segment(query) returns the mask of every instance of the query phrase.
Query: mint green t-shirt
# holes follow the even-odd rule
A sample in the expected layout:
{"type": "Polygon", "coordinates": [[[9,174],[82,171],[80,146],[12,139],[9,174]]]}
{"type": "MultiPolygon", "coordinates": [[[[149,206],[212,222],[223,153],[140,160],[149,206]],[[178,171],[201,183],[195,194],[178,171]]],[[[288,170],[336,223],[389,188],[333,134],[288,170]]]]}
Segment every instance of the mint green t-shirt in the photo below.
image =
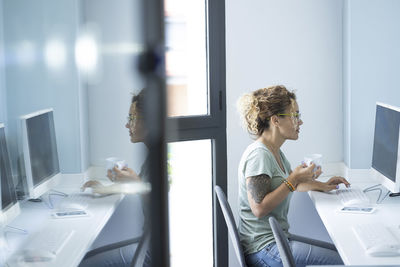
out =
{"type": "Polygon", "coordinates": [[[238,228],[240,239],[245,255],[257,252],[274,241],[273,233],[268,220],[270,216],[274,216],[281,226],[284,232],[288,234],[289,226],[287,216],[292,193],[272,211],[267,215],[261,218],[257,218],[252,212],[248,201],[246,179],[248,177],[264,174],[268,175],[271,179],[271,189],[272,191],[281,185],[283,181],[289,174],[291,170],[289,162],[281,150],[280,155],[285,172],[282,171],[273,155],[263,143],[256,141],[248,146],[243,154],[240,162],[238,171],[239,183],[239,213],[240,219],[238,228]]]}

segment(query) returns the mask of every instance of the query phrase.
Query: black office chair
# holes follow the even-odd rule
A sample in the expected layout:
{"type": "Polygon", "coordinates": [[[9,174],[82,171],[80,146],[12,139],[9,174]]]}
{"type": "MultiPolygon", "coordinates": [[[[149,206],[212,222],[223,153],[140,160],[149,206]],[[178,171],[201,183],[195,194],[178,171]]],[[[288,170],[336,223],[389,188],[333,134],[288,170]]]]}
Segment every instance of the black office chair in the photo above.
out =
{"type": "Polygon", "coordinates": [[[142,235],[142,236],[134,238],[129,239],[122,241],[107,245],[94,249],[86,253],[83,260],[86,260],[99,254],[116,249],[119,249],[132,244],[138,244],[131,262],[130,267],[143,267],[144,262],[146,255],[146,253],[149,247],[150,237],[150,231],[145,230],[142,235]]]}
{"type": "MultiPolygon", "coordinates": [[[[280,225],[272,215],[270,218],[269,216],[269,221],[280,256],[284,267],[295,267],[295,262],[289,245],[288,240],[282,229],[280,225]]],[[[295,235],[290,234],[289,239],[309,244],[337,251],[336,247],[330,243],[301,236],[295,235]]]]}
{"type": "Polygon", "coordinates": [[[146,230],[143,234],[137,248],[136,249],[134,256],[131,263],[130,267],[143,267],[144,262],[146,257],[146,254],[149,248],[150,242],[150,231],[148,230],[146,230]]]}
{"type": "Polygon", "coordinates": [[[234,217],[232,211],[228,202],[225,194],[221,188],[217,184],[215,187],[215,191],[221,207],[229,233],[235,252],[241,267],[246,267],[245,259],[244,256],[240,242],[238,233],[234,217]]]}
{"type": "Polygon", "coordinates": [[[280,256],[282,263],[284,267],[295,267],[295,262],[286,236],[283,231],[281,227],[274,217],[270,216],[272,217],[269,217],[269,221],[274,237],[280,256]]]}

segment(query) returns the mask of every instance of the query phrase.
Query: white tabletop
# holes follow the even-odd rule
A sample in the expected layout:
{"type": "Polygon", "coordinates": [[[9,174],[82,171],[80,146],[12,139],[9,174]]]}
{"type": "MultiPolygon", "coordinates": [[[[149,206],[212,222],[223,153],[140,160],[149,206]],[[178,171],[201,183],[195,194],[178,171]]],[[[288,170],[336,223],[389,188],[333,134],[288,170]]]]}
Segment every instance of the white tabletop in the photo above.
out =
{"type": "MultiPolygon", "coordinates": [[[[359,242],[352,229],[352,226],[358,224],[379,222],[392,229],[395,229],[400,239],[400,197],[392,198],[388,197],[380,204],[375,204],[380,192],[375,191],[366,193],[370,199],[372,206],[376,208],[375,212],[371,214],[364,214],[342,213],[338,212],[338,209],[343,206],[335,192],[333,191],[328,193],[316,192],[309,192],[309,195],[313,202],[332,240],[336,246],[342,259],[346,265],[392,265],[400,263],[400,256],[396,257],[374,257],[367,255],[359,242]]],[[[364,189],[377,183],[367,176],[361,179],[357,178],[348,177],[352,185],[364,189]]]]}
{"type": "MultiPolygon", "coordinates": [[[[111,216],[123,197],[123,195],[119,194],[103,197],[96,197],[89,200],[89,204],[86,209],[90,216],[86,217],[58,219],[51,218],[51,214],[55,210],[48,208],[44,202],[40,202],[36,203],[27,201],[21,203],[21,214],[9,225],[28,231],[27,235],[22,234],[8,228],[5,234],[8,245],[6,256],[8,262],[8,266],[22,266],[15,259],[13,255],[25,247],[30,238],[38,232],[45,234],[52,234],[45,229],[51,226],[55,226],[62,229],[73,229],[74,233],[53,261],[36,263],[23,263],[23,266],[40,266],[44,267],[49,266],[65,267],[78,266],[80,262],[100,232],[111,216]]],[[[78,192],[78,189],[67,189],[63,188],[62,191],[67,193],[78,192]]]]}

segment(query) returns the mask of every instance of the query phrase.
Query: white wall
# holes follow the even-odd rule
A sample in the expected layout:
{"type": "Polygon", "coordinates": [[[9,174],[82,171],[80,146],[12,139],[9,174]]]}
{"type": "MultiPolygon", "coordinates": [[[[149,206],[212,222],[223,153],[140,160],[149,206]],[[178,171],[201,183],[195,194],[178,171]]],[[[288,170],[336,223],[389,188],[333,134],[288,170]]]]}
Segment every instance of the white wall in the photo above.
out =
{"type": "Polygon", "coordinates": [[[89,81],[88,90],[88,96],[90,143],[90,165],[103,166],[107,157],[116,156],[127,160],[129,166],[138,171],[144,158],[144,147],[139,144],[131,144],[128,131],[125,126],[131,101],[132,93],[137,93],[143,88],[143,82],[140,78],[135,67],[137,52],[137,48],[141,43],[140,21],[141,21],[139,5],[140,1],[120,0],[113,2],[106,0],[85,0],[83,6],[84,22],[98,27],[100,56],[97,78],[89,81]]]}
{"type": "MultiPolygon", "coordinates": [[[[140,78],[135,67],[138,44],[141,44],[140,4],[141,0],[120,0],[116,1],[102,0],[82,0],[83,27],[87,24],[97,28],[100,56],[96,74],[92,76],[96,78],[87,80],[87,91],[81,96],[88,107],[89,149],[90,166],[104,167],[101,175],[105,175],[105,158],[113,156],[125,159],[130,167],[138,173],[145,156],[145,148],[143,144],[134,144],[130,143],[129,131],[125,127],[131,101],[132,93],[138,93],[143,86],[143,82],[140,78]]],[[[140,199],[136,196],[128,196],[113,215],[111,219],[93,244],[93,248],[140,235],[142,228],[143,214],[140,199]]]]}
{"type": "MultiPolygon", "coordinates": [[[[4,21],[0,20],[0,123],[6,123],[7,116],[7,112],[6,105],[7,107],[6,98],[5,78],[4,73],[5,64],[4,55],[4,48],[3,27],[3,22],[4,21]]],[[[0,17],[3,17],[3,6],[1,1],[0,4],[0,17]]]]}
{"type": "Polygon", "coordinates": [[[345,163],[351,168],[361,169],[370,168],[372,159],[372,147],[374,131],[375,113],[375,102],[383,102],[400,107],[400,77],[399,73],[400,65],[400,37],[399,33],[400,23],[400,1],[394,0],[347,0],[345,6],[347,38],[346,43],[346,61],[344,94],[346,103],[345,146],[345,163]]]}
{"type": "Polygon", "coordinates": [[[19,144],[19,116],[45,108],[53,108],[61,173],[77,173],[82,171],[82,148],[80,142],[80,131],[79,118],[82,107],[77,101],[80,88],[79,79],[74,60],[74,45],[78,23],[78,0],[59,1],[55,3],[47,0],[35,1],[14,0],[16,1],[1,1],[2,14],[1,18],[3,30],[2,43],[4,50],[4,66],[1,70],[1,81],[5,94],[1,95],[2,99],[6,103],[8,136],[8,140],[14,173],[18,173],[17,163],[21,155],[18,150],[19,144]],[[45,58],[45,46],[55,39],[65,46],[65,61],[57,66],[51,65],[45,58]]]}
{"type": "MultiPolygon", "coordinates": [[[[275,84],[283,84],[296,91],[300,110],[304,124],[301,128],[299,141],[289,142],[282,147],[293,167],[299,164],[305,154],[317,152],[323,154],[325,163],[343,161],[342,60],[342,8],[343,2],[334,0],[324,1],[315,0],[289,1],[256,0],[250,2],[233,0],[226,2],[226,45],[227,75],[227,133],[228,155],[228,198],[236,216],[238,195],[237,184],[237,168],[241,155],[248,144],[252,141],[240,126],[235,104],[239,96],[245,92],[275,84]]],[[[326,240],[329,238],[307,195],[297,192],[293,199],[289,217],[293,232],[326,240]]],[[[231,266],[236,266],[236,259],[230,254],[231,266]]]]}
{"type": "MultiPolygon", "coordinates": [[[[19,0],[7,1],[0,0],[0,52],[6,51],[0,54],[0,122],[8,121],[7,127],[12,129],[9,140],[13,151],[17,154],[18,141],[16,132],[19,115],[45,108],[54,107],[58,149],[62,173],[81,173],[87,170],[89,165],[104,165],[104,158],[111,156],[118,156],[127,160],[129,166],[139,172],[145,153],[142,145],[132,145],[129,140],[128,130],[124,128],[131,98],[131,93],[140,90],[142,84],[134,67],[135,44],[140,43],[140,17],[139,0],[135,1],[128,0],[110,1],[89,0],[83,1],[76,0],[59,1],[55,2],[46,0],[34,1],[19,0]],[[75,42],[78,38],[83,22],[94,22],[101,31],[99,47],[101,52],[98,79],[87,84],[87,76],[79,73],[75,64],[74,55],[75,42]],[[66,52],[66,64],[61,68],[49,68],[43,58],[45,44],[53,37],[65,42],[66,52]],[[23,42],[29,42],[32,46],[33,61],[19,62],[23,42]]],[[[142,229],[143,213],[138,197],[126,197],[93,246],[138,235],[142,229]]],[[[13,160],[16,165],[18,155],[13,155],[13,160]]]]}

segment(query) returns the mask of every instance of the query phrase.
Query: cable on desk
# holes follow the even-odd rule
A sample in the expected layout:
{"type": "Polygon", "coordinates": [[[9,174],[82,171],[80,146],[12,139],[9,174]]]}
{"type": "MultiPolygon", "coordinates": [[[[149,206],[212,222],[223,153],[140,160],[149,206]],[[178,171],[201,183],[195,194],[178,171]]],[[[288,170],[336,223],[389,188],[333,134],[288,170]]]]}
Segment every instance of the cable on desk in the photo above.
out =
{"type": "Polygon", "coordinates": [[[377,184],[372,186],[371,186],[364,189],[363,191],[364,193],[378,189],[381,189],[377,187],[381,187],[381,184],[377,184]]]}
{"type": "Polygon", "coordinates": [[[6,228],[9,228],[13,230],[17,230],[15,231],[5,231],[3,232],[5,240],[6,240],[6,241],[8,245],[8,235],[11,233],[26,235],[30,233],[27,230],[16,227],[15,227],[8,225],[7,224],[6,228]]]}
{"type": "Polygon", "coordinates": [[[54,207],[53,202],[51,197],[54,196],[59,196],[68,197],[68,194],[65,193],[57,190],[51,189],[51,191],[49,191],[54,193],[48,193],[48,198],[49,206],[47,206],[51,209],[55,208],[54,207]]]}
{"type": "Polygon", "coordinates": [[[385,195],[381,199],[382,193],[382,188],[381,184],[377,184],[372,186],[371,186],[364,189],[363,191],[364,193],[374,191],[379,190],[379,195],[376,201],[376,204],[381,204],[386,198],[389,194],[390,192],[388,189],[385,195]]]}
{"type": "Polygon", "coordinates": [[[385,200],[390,193],[390,192],[388,189],[386,193],[380,202],[377,201],[378,204],[380,204],[384,201],[382,200],[385,200]]]}
{"type": "Polygon", "coordinates": [[[44,204],[47,208],[52,209],[54,208],[52,203],[50,199],[50,196],[48,196],[48,201],[45,201],[42,196],[38,199],[41,199],[44,204]]]}
{"type": "Polygon", "coordinates": [[[28,231],[27,230],[16,227],[15,227],[8,225],[5,227],[10,228],[14,230],[17,230],[17,232],[22,232],[22,234],[26,234],[24,235],[28,234],[28,231]]]}
{"type": "Polygon", "coordinates": [[[50,194],[53,195],[58,195],[67,197],[69,195],[65,193],[57,190],[51,189],[51,191],[49,191],[54,193],[49,193],[50,196],[50,194]]]}

